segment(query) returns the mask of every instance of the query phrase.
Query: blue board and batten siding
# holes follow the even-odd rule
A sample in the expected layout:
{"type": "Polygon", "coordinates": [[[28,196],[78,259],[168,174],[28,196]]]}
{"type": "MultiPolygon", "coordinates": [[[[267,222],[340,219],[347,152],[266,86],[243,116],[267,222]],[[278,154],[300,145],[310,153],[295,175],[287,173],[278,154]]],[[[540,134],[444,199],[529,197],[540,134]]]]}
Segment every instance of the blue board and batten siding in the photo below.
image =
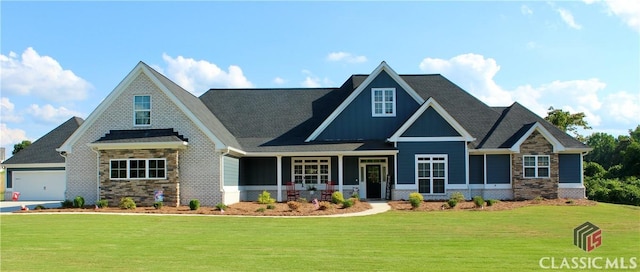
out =
{"type": "Polygon", "coordinates": [[[509,154],[498,154],[494,155],[486,155],[486,168],[487,184],[511,184],[511,174],[510,170],[511,164],[511,158],[509,154]]]}
{"type": "Polygon", "coordinates": [[[416,119],[413,123],[400,137],[444,137],[461,136],[436,110],[430,107],[423,112],[421,116],[416,119]]]}
{"type": "Polygon", "coordinates": [[[484,155],[473,155],[469,156],[469,183],[472,184],[484,184],[484,155]]]}
{"type": "Polygon", "coordinates": [[[419,154],[423,154],[427,155],[432,154],[446,154],[448,158],[447,163],[448,184],[466,184],[465,149],[465,141],[449,141],[445,142],[401,142],[397,143],[398,151],[398,175],[397,184],[416,184],[415,173],[415,168],[416,160],[415,155],[419,154]]]}
{"type": "Polygon", "coordinates": [[[239,184],[239,159],[237,158],[225,156],[223,158],[223,164],[224,186],[238,186],[239,184]]]}
{"type": "Polygon", "coordinates": [[[582,171],[581,166],[581,158],[580,154],[559,154],[559,183],[581,183],[581,175],[582,171]]]}
{"type": "Polygon", "coordinates": [[[383,71],[367,86],[363,90],[325,129],[316,139],[321,140],[360,140],[385,139],[392,135],[417,109],[420,105],[394,80],[385,72],[383,71]],[[396,88],[396,117],[372,117],[372,103],[371,88],[396,88]]]}

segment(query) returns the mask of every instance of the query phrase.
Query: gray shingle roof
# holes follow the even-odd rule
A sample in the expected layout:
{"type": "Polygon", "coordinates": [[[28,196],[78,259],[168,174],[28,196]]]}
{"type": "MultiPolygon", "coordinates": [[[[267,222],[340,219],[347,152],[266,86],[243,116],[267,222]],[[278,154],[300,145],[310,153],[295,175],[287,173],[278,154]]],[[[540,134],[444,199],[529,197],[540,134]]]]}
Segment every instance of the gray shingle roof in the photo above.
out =
{"type": "Polygon", "coordinates": [[[176,98],[182,102],[195,116],[208,129],[226,145],[231,147],[240,148],[241,146],[236,139],[223,124],[207,107],[200,99],[184,89],[163,75],[147,65],[143,62],[142,62],[159,80],[166,88],[174,94],[176,98]]]}
{"type": "Polygon", "coordinates": [[[46,163],[64,163],[64,158],[56,151],[67,139],[84,121],[82,118],[77,117],[73,117],[40,138],[27,147],[3,162],[4,165],[19,164],[46,163]]]}
{"type": "Polygon", "coordinates": [[[188,139],[171,129],[138,129],[134,130],[110,130],[107,134],[93,143],[131,143],[135,142],[139,143],[146,142],[188,142],[188,139]]]}
{"type": "MultiPolygon", "coordinates": [[[[209,109],[229,130],[237,139],[245,151],[253,152],[290,151],[328,151],[336,149],[353,150],[356,143],[347,143],[343,146],[336,143],[305,143],[304,141],[340,104],[349,95],[366,79],[368,75],[353,75],[339,88],[297,89],[212,89],[199,97],[209,109]]],[[[490,107],[465,91],[441,75],[399,75],[408,84],[425,100],[432,97],[468,132],[477,139],[469,147],[481,149],[509,148],[536,122],[540,123],[567,148],[585,148],[586,146],[560,130],[516,102],[509,107],[490,107]]],[[[377,146],[384,149],[383,138],[377,146]]]]}

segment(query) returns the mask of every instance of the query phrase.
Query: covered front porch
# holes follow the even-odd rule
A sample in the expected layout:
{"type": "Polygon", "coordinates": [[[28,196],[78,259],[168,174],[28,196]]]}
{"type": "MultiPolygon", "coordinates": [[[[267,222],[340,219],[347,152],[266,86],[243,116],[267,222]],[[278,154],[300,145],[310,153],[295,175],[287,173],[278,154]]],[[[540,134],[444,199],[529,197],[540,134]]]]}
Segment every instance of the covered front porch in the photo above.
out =
{"type": "Polygon", "coordinates": [[[327,182],[333,182],[335,191],[342,192],[345,198],[356,195],[361,199],[390,199],[396,175],[396,150],[379,150],[375,151],[357,151],[339,153],[331,152],[280,153],[269,156],[262,154],[256,154],[240,158],[239,165],[239,188],[241,201],[255,201],[260,193],[267,190],[278,202],[287,201],[287,185],[290,181],[300,193],[300,197],[309,200],[316,198],[320,200],[321,191],[326,190],[327,182]]]}

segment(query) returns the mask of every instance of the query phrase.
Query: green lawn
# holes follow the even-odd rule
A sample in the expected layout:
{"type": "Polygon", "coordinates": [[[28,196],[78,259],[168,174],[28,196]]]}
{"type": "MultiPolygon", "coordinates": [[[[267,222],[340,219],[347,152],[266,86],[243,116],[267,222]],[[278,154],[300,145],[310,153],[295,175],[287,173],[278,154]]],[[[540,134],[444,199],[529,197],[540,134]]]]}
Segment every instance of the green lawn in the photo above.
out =
{"type": "Polygon", "coordinates": [[[559,267],[561,258],[584,257],[624,258],[628,264],[630,258],[637,258],[636,262],[640,265],[640,208],[609,204],[600,204],[591,207],[577,206],[535,206],[508,211],[389,212],[373,216],[336,218],[264,218],[116,215],[103,214],[51,215],[5,215],[1,216],[1,271],[265,271],[426,271],[516,271],[539,270],[539,260],[544,257],[554,257],[559,267]],[[603,230],[602,246],[589,253],[585,252],[573,245],[573,228],[589,220],[603,230]]]}

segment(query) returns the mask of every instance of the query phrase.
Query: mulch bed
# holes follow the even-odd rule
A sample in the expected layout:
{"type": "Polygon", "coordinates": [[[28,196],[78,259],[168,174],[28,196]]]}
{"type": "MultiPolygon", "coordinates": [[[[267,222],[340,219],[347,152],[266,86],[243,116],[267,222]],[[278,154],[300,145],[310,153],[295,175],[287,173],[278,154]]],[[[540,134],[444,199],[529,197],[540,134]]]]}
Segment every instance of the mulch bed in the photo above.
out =
{"type": "MultiPolygon", "coordinates": [[[[139,207],[131,210],[121,209],[117,207],[111,207],[96,209],[91,207],[81,208],[61,208],[39,209],[24,211],[16,211],[16,213],[61,212],[75,212],[80,213],[87,212],[110,213],[135,213],[158,214],[189,214],[212,215],[235,215],[258,216],[312,216],[354,213],[371,209],[371,205],[364,201],[358,201],[351,207],[343,209],[342,205],[332,204],[330,208],[326,210],[319,210],[313,203],[301,203],[300,208],[293,212],[286,203],[274,203],[274,209],[267,209],[267,204],[259,204],[256,202],[242,202],[231,205],[223,212],[213,207],[202,207],[194,211],[190,210],[189,206],[171,207],[164,206],[160,210],[153,207],[139,207]]],[[[478,209],[472,201],[467,201],[459,203],[453,208],[442,208],[446,201],[428,201],[422,202],[419,208],[412,208],[408,201],[389,201],[392,210],[417,212],[418,211],[428,212],[439,211],[493,211],[508,210],[528,206],[538,205],[557,206],[595,206],[597,202],[584,199],[554,199],[550,200],[500,201],[491,206],[485,206],[478,209]]]]}
{"type": "Polygon", "coordinates": [[[483,210],[490,211],[509,210],[522,207],[536,205],[559,206],[594,206],[597,202],[585,199],[542,199],[542,200],[504,201],[500,201],[490,206],[485,205],[481,208],[476,207],[474,202],[470,201],[467,201],[459,203],[453,208],[446,208],[445,201],[430,201],[422,202],[421,206],[414,209],[408,201],[390,201],[389,204],[393,210],[408,211],[437,211],[444,210],[448,211],[455,210],[483,210]]]}

